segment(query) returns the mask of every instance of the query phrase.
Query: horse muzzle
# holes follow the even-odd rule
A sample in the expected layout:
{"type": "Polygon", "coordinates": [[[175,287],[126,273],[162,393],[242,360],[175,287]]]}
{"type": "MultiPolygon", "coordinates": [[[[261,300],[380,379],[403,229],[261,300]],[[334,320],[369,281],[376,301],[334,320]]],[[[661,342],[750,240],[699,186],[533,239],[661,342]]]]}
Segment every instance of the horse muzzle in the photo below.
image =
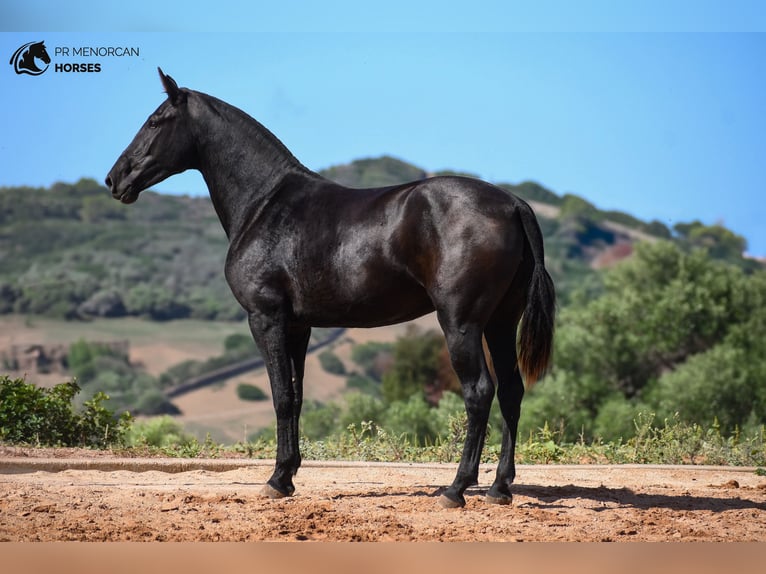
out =
{"type": "Polygon", "coordinates": [[[141,189],[135,186],[135,177],[133,173],[133,167],[128,159],[123,156],[119,158],[105,179],[105,183],[113,198],[118,200],[126,204],[134,203],[137,199],[141,189]]]}
{"type": "Polygon", "coordinates": [[[138,194],[130,183],[126,184],[122,181],[117,180],[116,184],[112,175],[111,174],[106,177],[105,181],[106,185],[110,191],[113,198],[118,200],[126,204],[132,203],[136,201],[138,194]]]}

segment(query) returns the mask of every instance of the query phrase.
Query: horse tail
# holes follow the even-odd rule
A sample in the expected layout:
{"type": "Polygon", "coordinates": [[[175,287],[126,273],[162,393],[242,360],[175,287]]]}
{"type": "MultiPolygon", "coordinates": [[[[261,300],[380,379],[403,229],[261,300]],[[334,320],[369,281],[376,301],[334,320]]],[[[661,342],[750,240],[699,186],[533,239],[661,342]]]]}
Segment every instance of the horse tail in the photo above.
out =
{"type": "Polygon", "coordinates": [[[532,255],[534,264],[527,295],[527,304],[522,317],[518,343],[518,365],[529,388],[546,373],[552,356],[556,300],[554,284],[544,265],[544,250],[542,233],[532,208],[525,201],[520,201],[518,211],[529,249],[532,255]]]}

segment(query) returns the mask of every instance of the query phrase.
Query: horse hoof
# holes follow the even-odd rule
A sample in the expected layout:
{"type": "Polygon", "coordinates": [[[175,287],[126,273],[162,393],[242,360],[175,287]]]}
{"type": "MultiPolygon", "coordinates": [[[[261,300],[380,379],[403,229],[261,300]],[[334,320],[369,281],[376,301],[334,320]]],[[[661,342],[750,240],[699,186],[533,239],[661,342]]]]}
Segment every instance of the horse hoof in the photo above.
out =
{"type": "Polygon", "coordinates": [[[267,483],[263,487],[260,493],[270,499],[278,499],[285,498],[289,496],[289,494],[284,493],[276,489],[267,483]]]}
{"type": "Polygon", "coordinates": [[[446,509],[461,508],[465,506],[465,501],[454,500],[450,498],[445,495],[441,495],[439,498],[439,503],[441,507],[446,509]]]}
{"type": "Polygon", "coordinates": [[[510,505],[512,502],[512,496],[510,495],[492,496],[488,494],[485,497],[486,502],[490,504],[503,505],[510,505]]]}

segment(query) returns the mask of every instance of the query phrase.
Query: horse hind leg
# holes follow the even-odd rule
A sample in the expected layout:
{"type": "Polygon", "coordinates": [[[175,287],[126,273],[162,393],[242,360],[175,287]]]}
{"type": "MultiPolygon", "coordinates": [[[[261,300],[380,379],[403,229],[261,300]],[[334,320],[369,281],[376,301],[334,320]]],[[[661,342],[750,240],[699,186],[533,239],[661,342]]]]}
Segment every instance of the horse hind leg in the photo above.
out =
{"type": "Polygon", "coordinates": [[[462,386],[468,421],[468,427],[462,456],[454,481],[441,496],[440,503],[445,509],[465,506],[464,491],[470,486],[478,483],[478,469],[484,442],[491,404],[494,394],[494,386],[484,356],[482,344],[482,329],[476,325],[454,325],[446,324],[441,319],[452,364],[462,386]]]}
{"type": "Polygon", "coordinates": [[[502,325],[495,323],[489,325],[485,332],[485,336],[492,360],[497,380],[497,396],[503,418],[502,441],[501,451],[495,480],[486,495],[487,502],[497,504],[511,504],[512,496],[510,488],[515,478],[515,453],[521,402],[524,394],[524,385],[517,364],[516,341],[516,327],[518,320],[506,322],[502,325]]]}

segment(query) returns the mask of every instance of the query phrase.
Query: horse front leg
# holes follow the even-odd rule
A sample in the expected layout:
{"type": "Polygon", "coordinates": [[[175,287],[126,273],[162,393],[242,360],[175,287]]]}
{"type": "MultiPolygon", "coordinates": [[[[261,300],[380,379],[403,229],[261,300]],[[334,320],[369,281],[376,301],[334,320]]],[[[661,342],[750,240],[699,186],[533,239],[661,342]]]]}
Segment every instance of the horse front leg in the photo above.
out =
{"type": "Polygon", "coordinates": [[[298,422],[302,398],[302,388],[297,389],[293,379],[293,360],[291,356],[291,342],[284,321],[267,317],[258,313],[250,313],[249,322],[254,339],[264,358],[269,378],[277,421],[277,451],[275,469],[263,490],[263,494],[271,498],[280,498],[292,495],[295,489],[292,478],[297,472],[301,462],[299,447],[299,435],[298,422]]]}

